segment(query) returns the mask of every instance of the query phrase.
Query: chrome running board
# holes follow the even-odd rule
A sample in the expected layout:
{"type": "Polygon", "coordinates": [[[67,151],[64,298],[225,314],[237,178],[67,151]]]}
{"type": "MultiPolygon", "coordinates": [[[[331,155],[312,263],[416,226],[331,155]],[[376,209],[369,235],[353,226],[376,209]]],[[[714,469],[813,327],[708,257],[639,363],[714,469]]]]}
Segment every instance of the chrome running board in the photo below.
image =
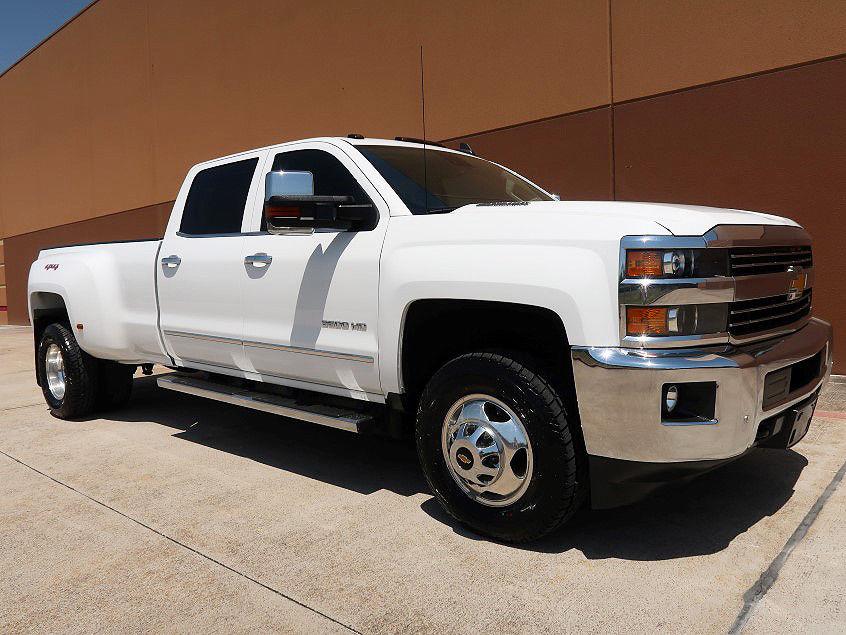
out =
{"type": "Polygon", "coordinates": [[[293,398],[258,392],[183,375],[165,375],[157,379],[158,387],[184,393],[317,424],[357,433],[362,432],[375,421],[371,415],[346,408],[321,404],[302,404],[293,398]]]}

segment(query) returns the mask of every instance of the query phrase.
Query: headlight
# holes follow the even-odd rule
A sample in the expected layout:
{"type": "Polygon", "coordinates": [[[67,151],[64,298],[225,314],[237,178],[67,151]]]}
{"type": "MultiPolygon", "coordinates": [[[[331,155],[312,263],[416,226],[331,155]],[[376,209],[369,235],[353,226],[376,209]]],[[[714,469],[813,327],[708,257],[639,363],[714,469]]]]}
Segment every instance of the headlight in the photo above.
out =
{"type": "Polygon", "coordinates": [[[697,277],[705,278],[728,275],[728,251],[724,249],[630,249],[626,251],[624,278],[628,279],[649,278],[674,278],[697,277]]]}
{"type": "Polygon", "coordinates": [[[643,336],[664,336],[709,334],[725,332],[727,324],[727,304],[709,304],[674,306],[626,306],[626,335],[638,337],[643,336]]]}
{"type": "Polygon", "coordinates": [[[693,260],[691,250],[627,250],[625,278],[648,278],[679,277],[690,274],[690,265],[693,260]]]}

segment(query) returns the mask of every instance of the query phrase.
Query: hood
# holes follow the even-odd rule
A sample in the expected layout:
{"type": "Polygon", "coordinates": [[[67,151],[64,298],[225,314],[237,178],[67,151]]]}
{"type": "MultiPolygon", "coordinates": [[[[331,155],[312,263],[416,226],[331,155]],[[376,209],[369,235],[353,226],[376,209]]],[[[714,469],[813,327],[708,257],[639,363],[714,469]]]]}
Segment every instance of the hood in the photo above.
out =
{"type": "MultiPolygon", "coordinates": [[[[517,208],[540,214],[572,214],[584,217],[592,217],[605,220],[626,219],[656,222],[675,235],[684,236],[701,236],[716,225],[778,225],[799,226],[795,222],[787,218],[769,214],[733,209],[677,204],[604,201],[551,201],[547,202],[533,202],[517,208]]],[[[474,211],[481,212],[495,210],[499,211],[513,209],[512,205],[470,205],[455,211],[461,213],[474,211]]]]}

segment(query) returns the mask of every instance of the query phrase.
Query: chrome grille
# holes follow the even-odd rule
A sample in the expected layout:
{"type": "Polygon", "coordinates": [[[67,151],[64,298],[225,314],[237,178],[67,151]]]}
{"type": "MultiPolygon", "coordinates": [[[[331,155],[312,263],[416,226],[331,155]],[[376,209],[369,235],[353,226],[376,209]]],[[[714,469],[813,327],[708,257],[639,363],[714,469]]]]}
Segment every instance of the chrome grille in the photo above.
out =
{"type": "Polygon", "coordinates": [[[732,248],[729,252],[729,276],[743,276],[783,272],[790,266],[808,268],[813,266],[811,245],[790,247],[752,247],[732,248]]]}
{"type": "Polygon", "coordinates": [[[776,296],[751,300],[737,301],[730,304],[728,328],[731,336],[741,337],[792,325],[809,315],[811,311],[812,292],[809,288],[798,299],[790,300],[788,295],[776,296]]]}

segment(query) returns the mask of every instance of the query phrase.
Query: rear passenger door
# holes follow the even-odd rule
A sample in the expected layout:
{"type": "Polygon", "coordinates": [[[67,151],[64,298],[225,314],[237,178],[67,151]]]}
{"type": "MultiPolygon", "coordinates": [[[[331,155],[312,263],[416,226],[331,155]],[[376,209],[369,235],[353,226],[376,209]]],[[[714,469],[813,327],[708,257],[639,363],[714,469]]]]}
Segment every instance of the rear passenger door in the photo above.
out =
{"type": "Polygon", "coordinates": [[[161,328],[168,352],[181,365],[219,372],[240,371],[245,364],[242,345],[244,276],[243,255],[244,212],[258,185],[257,168],[263,153],[249,153],[193,169],[177,199],[159,255],[157,278],[161,328]]]}

